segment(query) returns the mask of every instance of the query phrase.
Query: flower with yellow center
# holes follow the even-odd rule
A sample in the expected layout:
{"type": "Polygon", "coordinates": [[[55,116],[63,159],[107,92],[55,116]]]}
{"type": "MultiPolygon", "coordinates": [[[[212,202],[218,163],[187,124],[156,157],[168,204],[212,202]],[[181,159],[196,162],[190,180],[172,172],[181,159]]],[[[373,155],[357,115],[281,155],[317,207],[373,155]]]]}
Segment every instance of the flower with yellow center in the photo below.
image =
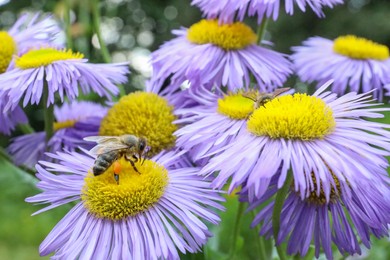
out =
{"type": "Polygon", "coordinates": [[[220,87],[225,87],[230,91],[235,92],[239,89],[248,89],[253,77],[261,92],[270,92],[283,84],[291,72],[291,64],[285,55],[257,45],[257,36],[250,27],[241,22],[226,24],[220,23],[215,20],[202,20],[187,29],[175,30],[176,38],[162,45],[159,50],[153,52],[151,59],[153,70],[151,81],[146,90],[159,93],[164,85],[164,92],[173,93],[179,91],[181,85],[187,80],[192,83],[191,88],[199,89],[203,87],[211,89],[215,86],[220,87]]]}
{"type": "Polygon", "coordinates": [[[387,144],[390,137],[390,132],[383,130],[390,126],[367,121],[361,118],[379,117],[384,115],[378,113],[386,109],[376,108],[374,103],[367,104],[371,101],[369,94],[351,94],[338,98],[334,93],[324,91],[330,84],[328,83],[311,96],[304,94],[285,95],[277,97],[267,102],[252,113],[247,122],[247,129],[238,133],[236,138],[218,150],[218,154],[211,158],[208,163],[202,170],[201,174],[206,176],[218,172],[212,184],[216,188],[221,188],[230,180],[229,192],[241,185],[245,184],[250,198],[261,198],[271,182],[277,176],[277,188],[281,188],[285,182],[288,171],[292,174],[295,190],[299,191],[303,199],[314,190],[313,184],[322,188],[326,201],[330,200],[335,184],[341,191],[355,186],[362,180],[367,180],[374,176],[386,174],[387,160],[383,157],[390,149],[387,144]],[[338,180],[337,186],[334,180],[338,180]]]}
{"type": "Polygon", "coordinates": [[[188,98],[195,98],[201,102],[199,106],[188,109],[180,109],[176,112],[181,116],[180,122],[186,125],[175,132],[177,138],[177,146],[187,150],[194,161],[202,160],[202,164],[209,158],[210,154],[218,153],[219,150],[234,140],[240,132],[245,131],[246,125],[246,121],[250,115],[254,110],[254,101],[247,97],[248,92],[243,91],[233,92],[226,94],[218,95],[205,89],[202,91],[190,94],[195,95],[188,98]]]}
{"type": "Polygon", "coordinates": [[[145,137],[150,148],[149,155],[153,156],[164,150],[172,148],[175,144],[176,137],[172,134],[178,128],[174,121],[176,117],[173,112],[174,108],[164,98],[149,92],[135,92],[123,97],[115,104],[111,108],[103,119],[99,131],[99,135],[104,136],[118,136],[128,134],[134,135],[140,137],[145,137]]]}
{"type": "Polygon", "coordinates": [[[317,82],[317,88],[329,80],[334,80],[332,90],[339,95],[349,92],[366,92],[370,90],[374,90],[374,98],[381,100],[383,97],[385,88],[389,88],[387,76],[390,72],[390,64],[389,51],[388,47],[374,42],[368,39],[362,38],[353,35],[339,36],[334,41],[319,37],[312,37],[303,42],[303,46],[293,47],[294,54],[291,57],[294,63],[297,73],[301,80],[309,83],[313,82],[317,82]]]}
{"type": "Polygon", "coordinates": [[[72,50],[44,47],[46,48],[33,49],[15,59],[15,67],[0,75],[0,85],[4,86],[3,91],[0,96],[8,100],[5,105],[4,109],[6,110],[15,108],[22,99],[25,107],[28,103],[35,104],[39,104],[43,96],[48,97],[43,102],[48,106],[54,103],[56,93],[63,101],[64,95],[70,100],[75,99],[79,93],[79,86],[84,93],[95,92],[99,95],[111,98],[111,95],[119,92],[116,84],[123,83],[127,81],[128,68],[126,64],[95,64],[87,63],[82,54],[73,52],[72,50]]]}
{"type": "Polygon", "coordinates": [[[36,132],[29,134],[23,135],[13,138],[8,150],[15,164],[19,165],[23,165],[33,169],[38,161],[48,159],[45,152],[49,152],[54,153],[63,148],[69,151],[73,151],[79,148],[91,149],[93,144],[83,140],[84,137],[97,135],[101,121],[104,116],[107,112],[107,108],[99,104],[86,101],[74,101],[70,103],[65,103],[60,107],[54,106],[54,115],[55,121],[53,124],[54,133],[48,142],[48,147],[45,146],[46,138],[45,132],[36,132]]]}
{"type": "Polygon", "coordinates": [[[124,157],[118,160],[99,176],[94,176],[91,172],[96,158],[74,152],[51,154],[56,159],[55,163],[42,161],[37,167],[39,182],[38,186],[42,189],[42,193],[27,199],[31,203],[47,203],[52,204],[37,213],[74,201],[79,202],[56,226],[43,242],[40,247],[40,255],[46,255],[54,253],[54,257],[62,257],[68,259],[82,258],[91,259],[179,259],[179,250],[183,253],[199,251],[206,242],[210,234],[208,228],[204,222],[218,224],[219,220],[213,209],[224,209],[217,203],[223,199],[216,191],[209,188],[209,183],[196,173],[200,170],[194,167],[172,169],[175,162],[181,156],[168,154],[159,157],[156,161],[146,159],[144,163],[136,163],[137,173],[132,166],[124,157]],[[119,183],[115,180],[114,173],[119,174],[119,183]]]}

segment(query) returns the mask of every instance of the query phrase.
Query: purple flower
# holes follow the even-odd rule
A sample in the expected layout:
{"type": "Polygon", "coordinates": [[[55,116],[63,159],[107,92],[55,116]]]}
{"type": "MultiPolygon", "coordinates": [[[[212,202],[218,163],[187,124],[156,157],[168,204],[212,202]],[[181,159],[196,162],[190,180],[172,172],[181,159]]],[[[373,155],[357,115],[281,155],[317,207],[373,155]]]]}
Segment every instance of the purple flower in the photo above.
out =
{"type": "Polygon", "coordinates": [[[241,134],[222,152],[211,158],[209,162],[202,170],[202,174],[209,175],[214,172],[219,171],[212,185],[217,188],[221,187],[232,177],[229,192],[245,182],[251,198],[259,198],[263,195],[270,183],[272,177],[281,171],[277,184],[278,189],[284,185],[288,170],[293,172],[295,190],[299,190],[302,199],[314,191],[318,193],[323,190],[328,201],[331,189],[335,187],[335,176],[344,190],[348,187],[356,187],[359,180],[368,180],[373,177],[382,178],[387,175],[386,169],[388,165],[386,158],[390,153],[390,132],[386,130],[390,125],[368,121],[362,118],[378,118],[384,116],[377,112],[389,110],[385,108],[378,108],[372,101],[369,94],[362,94],[350,93],[338,98],[334,93],[324,91],[330,84],[326,84],[311,96],[304,94],[285,95],[272,99],[254,111],[248,120],[246,130],[241,134]]]}
{"type": "Polygon", "coordinates": [[[62,47],[64,46],[63,42],[58,41],[58,35],[61,31],[58,25],[51,16],[41,16],[40,12],[32,16],[28,14],[23,14],[8,31],[0,31],[0,42],[2,43],[0,47],[0,73],[6,71],[10,64],[14,55],[21,55],[31,49],[49,45],[53,46],[62,47]]]}
{"type": "Polygon", "coordinates": [[[14,109],[10,111],[3,112],[4,101],[0,101],[0,133],[7,135],[10,135],[12,130],[14,130],[16,125],[19,124],[24,124],[28,122],[27,116],[25,114],[22,109],[18,106],[14,109]]]}
{"type": "Polygon", "coordinates": [[[172,93],[178,90],[184,81],[189,80],[192,87],[204,85],[211,89],[214,85],[223,86],[232,91],[239,89],[246,88],[250,85],[250,77],[253,76],[261,91],[270,92],[283,84],[291,72],[290,63],[285,55],[269,49],[256,45],[257,37],[251,28],[242,23],[226,24],[219,24],[214,20],[203,20],[187,29],[179,29],[172,32],[179,37],[164,44],[152,54],[151,60],[153,68],[153,73],[148,91],[159,93],[172,93]],[[165,91],[160,90],[167,85],[165,91]]]}
{"type": "MultiPolygon", "coordinates": [[[[389,178],[384,181],[374,177],[369,180],[361,180],[360,184],[351,189],[336,185],[337,189],[332,189],[330,201],[327,202],[323,193],[318,197],[314,192],[303,200],[292,187],[284,202],[280,218],[280,229],[276,242],[277,246],[287,240],[287,253],[291,255],[299,254],[303,256],[307,254],[310,244],[314,241],[315,249],[315,254],[318,259],[322,247],[327,259],[333,259],[332,252],[332,242],[336,245],[341,254],[361,254],[360,243],[370,249],[370,233],[379,238],[388,235],[388,225],[390,221],[390,201],[389,178]]],[[[263,235],[267,238],[273,237],[272,216],[275,201],[271,202],[260,210],[253,221],[252,226],[261,224],[261,229],[259,235],[263,235]]],[[[262,199],[251,201],[249,210],[253,210],[273,196],[278,190],[277,179],[274,177],[269,188],[262,199]]],[[[248,194],[242,193],[242,201],[248,201],[248,194]]]]}
{"type": "Polygon", "coordinates": [[[146,160],[142,166],[139,162],[135,165],[142,174],[136,173],[129,162],[123,159],[118,161],[122,168],[118,184],[113,178],[114,166],[109,167],[106,172],[98,176],[92,176],[91,169],[94,163],[94,158],[73,152],[67,153],[50,154],[60,163],[43,162],[36,166],[40,182],[36,185],[44,192],[26,199],[29,203],[49,203],[50,205],[40,210],[36,214],[70,202],[79,202],[53,229],[40,246],[40,255],[47,255],[54,252],[54,258],[113,259],[179,259],[178,251],[184,252],[198,252],[211,235],[203,221],[207,221],[216,224],[220,221],[219,217],[215,214],[212,208],[223,209],[218,202],[222,200],[217,191],[210,189],[209,184],[197,175],[198,169],[194,167],[169,170],[169,166],[176,158],[161,156],[158,161],[146,160]]]}
{"type": "Polygon", "coordinates": [[[101,120],[107,112],[107,108],[99,104],[86,101],[74,102],[70,103],[65,103],[60,107],[54,107],[54,113],[55,119],[54,128],[55,132],[48,142],[47,150],[45,146],[46,136],[45,132],[38,132],[24,135],[14,138],[8,149],[16,165],[24,165],[33,168],[38,161],[43,159],[48,160],[49,158],[43,154],[47,151],[54,153],[63,149],[72,151],[79,147],[86,149],[92,148],[93,144],[83,140],[84,137],[97,135],[99,130],[101,120]]]}
{"type": "Polygon", "coordinates": [[[278,19],[280,5],[284,2],[286,14],[293,15],[294,11],[294,5],[296,4],[301,11],[305,12],[308,6],[320,17],[324,17],[324,14],[322,10],[323,7],[332,7],[337,4],[342,4],[344,0],[287,0],[283,1],[279,0],[239,0],[241,1],[233,0],[192,0],[191,4],[199,7],[209,20],[219,18],[220,21],[224,23],[231,23],[236,19],[242,21],[247,16],[257,16],[258,23],[262,22],[263,17],[270,17],[274,20],[278,19]]]}
{"type": "Polygon", "coordinates": [[[199,104],[194,107],[179,109],[175,112],[179,117],[176,123],[184,126],[176,131],[175,134],[177,136],[176,145],[181,148],[189,152],[189,154],[195,162],[202,161],[201,165],[208,160],[210,154],[214,154],[223,149],[237,138],[240,133],[246,129],[246,119],[253,110],[253,101],[247,98],[243,97],[241,92],[223,95],[221,90],[214,93],[202,87],[196,89],[190,88],[188,97],[199,104]]]}
{"type": "Polygon", "coordinates": [[[303,46],[291,48],[295,52],[291,57],[294,63],[296,72],[302,81],[310,82],[317,82],[318,87],[330,79],[334,80],[332,87],[332,91],[340,95],[349,91],[358,92],[367,92],[375,88],[374,97],[381,100],[383,96],[383,85],[389,82],[390,66],[389,51],[387,47],[373,42],[369,40],[351,35],[341,36],[334,40],[330,40],[319,37],[312,37],[303,42],[303,46]]]}
{"type": "Polygon", "coordinates": [[[123,83],[127,81],[127,73],[129,72],[127,64],[92,64],[87,62],[80,53],[74,53],[70,50],[59,50],[52,48],[40,48],[42,49],[32,50],[23,55],[15,60],[15,68],[0,75],[0,84],[2,88],[1,96],[9,99],[5,105],[4,110],[13,109],[18,105],[19,101],[23,100],[23,107],[29,103],[34,104],[38,104],[46,91],[48,100],[44,100],[48,106],[54,103],[54,97],[57,92],[62,102],[65,95],[70,100],[74,100],[79,94],[79,85],[84,93],[94,92],[101,96],[111,98],[111,95],[119,92],[115,84],[123,83]]]}

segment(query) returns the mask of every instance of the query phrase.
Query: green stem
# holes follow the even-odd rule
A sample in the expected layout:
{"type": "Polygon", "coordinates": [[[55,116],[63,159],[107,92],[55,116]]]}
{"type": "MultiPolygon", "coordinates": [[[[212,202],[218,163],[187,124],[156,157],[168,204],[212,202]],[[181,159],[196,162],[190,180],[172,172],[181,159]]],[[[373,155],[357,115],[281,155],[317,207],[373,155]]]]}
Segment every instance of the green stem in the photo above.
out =
{"type": "Polygon", "coordinates": [[[236,251],[237,240],[239,236],[239,232],[240,232],[242,218],[245,210],[245,203],[242,203],[240,202],[238,207],[236,217],[236,221],[234,224],[232,237],[230,250],[228,259],[234,259],[234,258],[236,251]]]}
{"type": "Polygon", "coordinates": [[[45,82],[43,93],[42,103],[43,107],[44,119],[44,127],[46,134],[46,143],[49,141],[53,134],[54,112],[54,108],[53,104],[51,104],[48,106],[47,107],[48,93],[49,92],[47,83],[45,82]]]}
{"type": "Polygon", "coordinates": [[[276,246],[277,252],[280,259],[281,260],[287,260],[287,258],[283,248],[280,246],[276,246]]]}
{"type": "MultiPolygon", "coordinates": [[[[293,174],[291,170],[292,169],[290,169],[287,174],[285,182],[282,188],[277,192],[275,200],[273,212],[272,216],[273,236],[274,236],[275,244],[277,244],[279,231],[280,229],[280,218],[284,202],[289,191],[293,180],[293,174]]],[[[286,259],[285,255],[284,254],[284,249],[283,251],[279,244],[279,246],[277,246],[277,251],[279,255],[281,260],[286,259]]]]}
{"type": "MultiPolygon", "coordinates": [[[[257,225],[255,226],[256,236],[256,244],[259,257],[260,260],[265,260],[269,259],[267,257],[266,250],[264,242],[264,238],[259,235],[260,231],[259,225],[257,225]]],[[[256,213],[253,209],[251,212],[251,213],[253,220],[256,216],[256,213]]]]}
{"type": "Polygon", "coordinates": [[[28,123],[24,124],[20,124],[16,127],[23,133],[26,134],[30,134],[35,132],[35,130],[31,127],[32,126],[28,123]]]}
{"type": "Polygon", "coordinates": [[[64,22],[65,26],[66,40],[67,46],[70,50],[71,49],[73,48],[73,44],[71,32],[71,26],[70,15],[71,7],[70,9],[71,3],[70,5],[70,0],[64,0],[64,22]]]}
{"type": "Polygon", "coordinates": [[[257,34],[258,45],[261,45],[261,41],[263,40],[266,30],[266,28],[268,24],[268,19],[265,15],[262,19],[260,26],[258,27],[257,34]]]}
{"type": "Polygon", "coordinates": [[[92,15],[93,23],[93,29],[97,36],[99,43],[102,56],[105,63],[110,63],[111,61],[111,57],[107,47],[102,37],[100,30],[100,17],[99,4],[99,0],[91,0],[92,15]]]}

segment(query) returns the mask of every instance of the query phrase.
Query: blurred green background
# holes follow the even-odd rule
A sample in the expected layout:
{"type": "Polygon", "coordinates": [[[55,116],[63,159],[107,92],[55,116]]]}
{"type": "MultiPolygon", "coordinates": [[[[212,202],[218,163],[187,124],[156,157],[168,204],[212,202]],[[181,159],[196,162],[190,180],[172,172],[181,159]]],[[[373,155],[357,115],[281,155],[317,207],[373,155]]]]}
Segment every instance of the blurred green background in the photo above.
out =
{"type": "MultiPolygon", "coordinates": [[[[125,86],[127,92],[143,88],[144,82],[150,75],[150,67],[147,62],[149,54],[165,41],[172,38],[170,31],[181,26],[187,27],[201,18],[201,14],[197,8],[190,6],[190,0],[108,0],[99,2],[101,13],[101,32],[114,62],[130,61],[132,72],[130,83],[125,86]]],[[[297,11],[294,16],[288,16],[282,12],[277,21],[270,21],[265,39],[275,42],[274,49],[290,54],[290,47],[298,45],[308,37],[316,35],[332,38],[345,34],[354,34],[371,39],[390,47],[390,0],[346,0],[344,5],[325,10],[326,19],[319,19],[310,11],[304,13],[297,11]]],[[[4,160],[0,160],[0,259],[39,259],[38,248],[40,243],[58,221],[64,216],[71,206],[65,206],[33,217],[29,216],[41,207],[25,203],[24,199],[39,192],[34,186],[34,178],[17,169],[4,160]]],[[[71,35],[75,50],[82,52],[93,62],[104,62],[96,35],[93,31],[90,0],[67,1],[35,0],[0,0],[0,30],[7,29],[14,23],[20,13],[24,11],[34,12],[38,11],[53,12],[58,21],[63,21],[66,3],[70,6],[71,35]]],[[[369,257],[375,259],[390,259],[389,243],[386,239],[375,243],[369,257]]],[[[39,131],[43,126],[39,108],[33,107],[27,111],[33,126],[39,131]]],[[[222,222],[221,234],[228,237],[226,230],[232,226],[233,209],[229,208],[230,212],[223,215],[226,221],[222,222]]],[[[243,246],[238,254],[243,259],[253,259],[253,251],[249,253],[248,246],[243,246]]],[[[243,233],[248,232],[250,217],[245,216],[243,233]]],[[[10,139],[0,136],[0,145],[6,147],[10,139]]],[[[218,237],[209,242],[218,250],[218,237]]],[[[229,198],[233,208],[237,206],[235,199],[229,198]]],[[[254,27],[255,21],[248,18],[247,23],[254,27]]],[[[220,250],[227,249],[225,244],[220,250]]],[[[335,257],[341,259],[341,255],[335,257]]],[[[61,39],[65,40],[64,34],[61,39]]],[[[16,131],[15,135],[21,134],[16,131]]]]}

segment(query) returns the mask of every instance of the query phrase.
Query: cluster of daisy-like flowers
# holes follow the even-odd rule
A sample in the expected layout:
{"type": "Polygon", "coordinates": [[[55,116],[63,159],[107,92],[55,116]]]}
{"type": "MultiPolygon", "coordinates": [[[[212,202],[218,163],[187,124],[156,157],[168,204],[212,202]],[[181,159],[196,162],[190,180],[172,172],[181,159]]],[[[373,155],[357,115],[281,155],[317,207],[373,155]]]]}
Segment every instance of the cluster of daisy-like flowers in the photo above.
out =
{"type": "Polygon", "coordinates": [[[305,256],[314,243],[316,258],[323,252],[328,259],[333,258],[332,244],[343,254],[361,254],[361,244],[370,247],[370,235],[387,236],[390,222],[390,192],[386,156],[390,156],[390,125],[368,120],[383,117],[380,112],[389,110],[374,102],[371,95],[381,100],[390,81],[389,51],[385,46],[352,35],[342,36],[332,41],[317,37],[305,41],[304,46],[291,48],[294,53],[290,56],[271,49],[272,44],[263,40],[267,19],[277,20],[283,2],[287,14],[293,14],[294,7],[304,11],[311,8],[318,16],[323,17],[323,8],[341,4],[342,0],[193,0],[192,4],[200,8],[206,18],[186,29],[174,30],[176,38],[163,44],[151,57],[153,74],[144,91],[130,93],[107,105],[77,100],[80,90],[85,93],[93,92],[110,100],[119,93],[116,84],[127,82],[128,64],[91,64],[80,54],[53,42],[60,30],[56,24],[35,16],[24,30],[19,25],[28,21],[24,15],[9,32],[0,32],[8,44],[0,52],[5,57],[0,65],[0,131],[8,135],[19,124],[28,123],[22,107],[42,104],[46,131],[33,132],[14,138],[7,150],[16,164],[36,168],[41,193],[27,199],[31,203],[50,204],[36,213],[75,201],[74,207],[53,229],[40,246],[40,255],[53,254],[55,259],[178,259],[181,253],[200,251],[212,234],[205,223],[218,224],[220,219],[215,210],[223,210],[221,192],[226,186],[228,193],[238,192],[241,203],[248,203],[248,211],[254,211],[253,226],[259,226],[259,236],[273,237],[280,254],[281,244],[287,243],[287,254],[305,256]],[[136,152],[110,160],[115,151],[103,152],[105,146],[116,142],[125,135],[131,135],[136,152]],[[285,86],[286,79],[295,73],[304,82],[316,82],[317,91],[312,95],[297,93],[285,86]],[[259,28],[257,35],[243,20],[252,16],[256,18],[259,28]],[[139,147],[141,138],[148,141],[146,151],[141,158],[144,147],[139,147]],[[98,146],[88,151],[95,145],[87,140],[98,140],[98,146]],[[96,174],[96,166],[103,171],[96,174]]]}

